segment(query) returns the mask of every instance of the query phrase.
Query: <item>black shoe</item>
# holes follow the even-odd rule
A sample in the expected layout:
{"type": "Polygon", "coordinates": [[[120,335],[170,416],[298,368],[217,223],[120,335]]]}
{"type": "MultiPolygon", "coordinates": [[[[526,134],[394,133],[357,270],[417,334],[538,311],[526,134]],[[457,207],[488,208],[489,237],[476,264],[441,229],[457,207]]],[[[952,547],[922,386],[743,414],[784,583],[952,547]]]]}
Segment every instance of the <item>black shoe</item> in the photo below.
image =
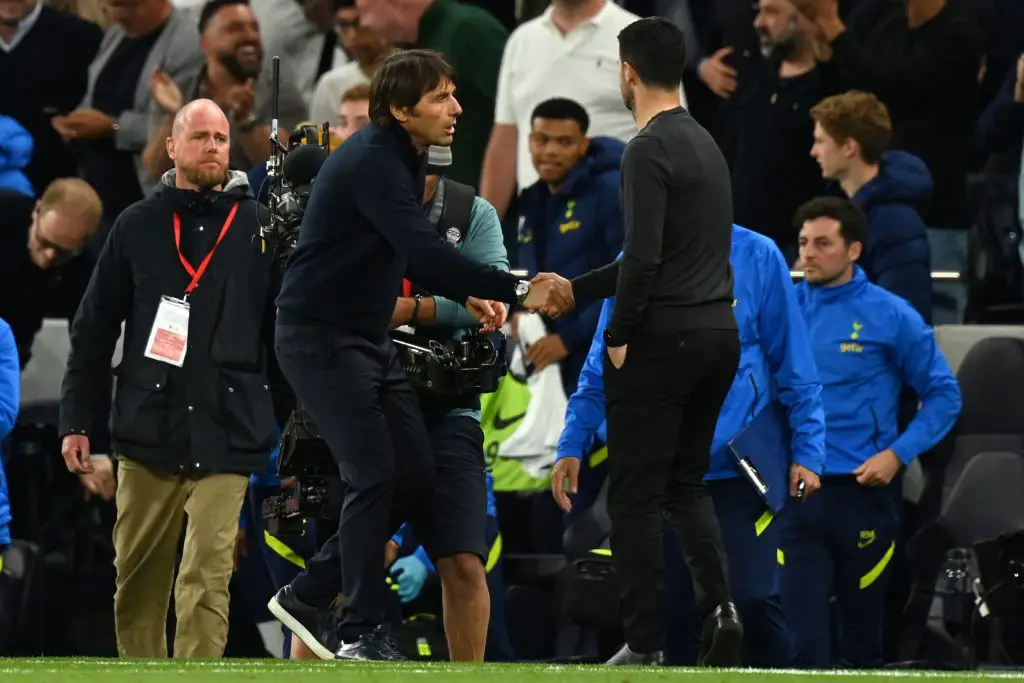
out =
{"type": "Polygon", "coordinates": [[[341,644],[337,634],[338,628],[338,618],[333,611],[317,609],[298,600],[291,586],[287,585],[278,591],[268,604],[268,611],[308,647],[320,659],[335,659],[335,652],[341,644]]]}
{"type": "Polygon", "coordinates": [[[605,665],[632,666],[662,666],[664,661],[663,652],[659,650],[653,653],[647,654],[642,654],[632,651],[626,643],[618,652],[605,662],[605,665]]]}
{"type": "Polygon", "coordinates": [[[400,652],[390,634],[383,627],[379,626],[375,629],[362,635],[358,640],[341,643],[335,655],[337,659],[350,660],[377,661],[409,661],[406,657],[400,652]]]}
{"type": "Polygon", "coordinates": [[[743,628],[738,613],[734,604],[730,602],[721,604],[705,621],[703,627],[702,648],[702,654],[699,660],[699,667],[738,668],[740,664],[740,656],[743,628]]]}

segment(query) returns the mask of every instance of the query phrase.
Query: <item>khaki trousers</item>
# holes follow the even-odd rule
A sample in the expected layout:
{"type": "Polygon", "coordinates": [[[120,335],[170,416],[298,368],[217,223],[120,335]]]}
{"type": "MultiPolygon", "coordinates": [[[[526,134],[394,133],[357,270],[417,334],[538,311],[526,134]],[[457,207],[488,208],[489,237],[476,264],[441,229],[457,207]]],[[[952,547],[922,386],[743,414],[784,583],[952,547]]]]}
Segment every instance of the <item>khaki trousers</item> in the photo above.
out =
{"type": "Polygon", "coordinates": [[[115,551],[116,589],[114,601],[115,627],[120,657],[167,658],[166,621],[173,583],[177,623],[174,645],[174,658],[221,658],[227,641],[230,584],[240,512],[249,480],[244,476],[231,474],[209,475],[195,480],[156,473],[137,463],[121,457],[116,496],[117,516],[113,533],[115,551]],[[187,523],[183,554],[176,583],[174,575],[177,548],[186,515],[187,523]]]}

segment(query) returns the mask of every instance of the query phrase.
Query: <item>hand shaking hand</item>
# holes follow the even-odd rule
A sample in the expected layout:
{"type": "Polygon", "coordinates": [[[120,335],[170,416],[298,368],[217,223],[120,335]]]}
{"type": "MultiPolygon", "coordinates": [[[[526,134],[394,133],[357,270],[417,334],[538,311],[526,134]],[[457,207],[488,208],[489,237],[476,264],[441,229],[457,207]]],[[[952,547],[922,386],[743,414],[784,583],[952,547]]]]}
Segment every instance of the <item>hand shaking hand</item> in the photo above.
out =
{"type": "Polygon", "coordinates": [[[524,302],[525,307],[539,312],[551,318],[557,318],[571,311],[575,305],[571,282],[567,279],[555,273],[539,273],[531,281],[531,288],[524,302]]]}
{"type": "Polygon", "coordinates": [[[507,317],[507,308],[503,303],[479,299],[470,296],[465,303],[466,310],[472,315],[478,319],[482,324],[481,333],[491,333],[496,331],[504,325],[507,317]]]}

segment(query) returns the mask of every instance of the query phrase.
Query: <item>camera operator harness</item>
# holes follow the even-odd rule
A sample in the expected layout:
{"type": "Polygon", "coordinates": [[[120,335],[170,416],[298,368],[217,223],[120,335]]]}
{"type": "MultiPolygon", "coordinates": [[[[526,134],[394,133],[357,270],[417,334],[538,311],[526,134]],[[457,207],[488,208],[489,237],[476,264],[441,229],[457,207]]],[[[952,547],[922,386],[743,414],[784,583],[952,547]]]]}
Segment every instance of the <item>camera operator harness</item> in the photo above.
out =
{"type": "MultiPolygon", "coordinates": [[[[506,355],[503,335],[497,333],[489,335],[467,334],[456,340],[451,339],[451,330],[443,327],[426,327],[420,326],[412,333],[396,330],[390,335],[402,354],[404,369],[412,382],[420,392],[423,405],[431,414],[458,407],[477,407],[479,394],[495,391],[506,368],[506,355]]],[[[470,217],[475,195],[472,187],[446,179],[438,183],[436,202],[442,206],[436,225],[439,236],[453,246],[458,246],[468,234],[470,217]]],[[[419,298],[428,293],[407,282],[403,295],[419,298]]]]}

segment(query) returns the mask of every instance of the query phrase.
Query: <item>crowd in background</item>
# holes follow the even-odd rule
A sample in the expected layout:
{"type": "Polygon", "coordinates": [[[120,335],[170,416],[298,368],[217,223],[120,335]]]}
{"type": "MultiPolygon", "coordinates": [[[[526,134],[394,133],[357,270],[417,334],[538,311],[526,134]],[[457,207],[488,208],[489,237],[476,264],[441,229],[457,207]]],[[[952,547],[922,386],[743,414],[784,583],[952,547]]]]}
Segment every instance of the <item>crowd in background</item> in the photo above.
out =
{"type": "MultiPolygon", "coordinates": [[[[304,122],[328,123],[335,146],[368,122],[369,82],[390,53],[411,46],[439,51],[453,67],[462,111],[446,176],[474,187],[498,212],[511,268],[576,276],[614,259],[622,244],[618,170],[623,148],[637,130],[619,90],[617,33],[638,17],[659,14],[676,23],[687,37],[688,65],[680,84],[687,110],[714,135],[731,168],[734,223],[771,238],[795,270],[801,269],[795,211],[821,195],[848,196],[867,218],[868,232],[860,265],[870,280],[905,298],[928,323],[1021,322],[988,310],[1024,298],[1020,283],[975,272],[979,252],[999,269],[1019,268],[1024,120],[1024,5],[1011,0],[581,0],[495,2],[488,0],[83,0],[0,0],[0,283],[0,317],[12,328],[20,370],[32,362],[32,345],[46,318],[72,320],[100,249],[120,213],[153,192],[172,165],[164,146],[176,114],[190,101],[207,97],[221,106],[231,125],[231,168],[247,173],[254,194],[265,181],[273,98],[271,56],[282,58],[278,113],[282,132],[304,122]],[[933,282],[933,271],[957,272],[959,280],[933,282]]],[[[74,483],[58,473],[17,478],[27,466],[10,464],[19,440],[48,447],[45,425],[31,424],[6,439],[11,511],[0,506],[0,531],[11,514],[13,535],[61,549],[53,564],[84,568],[80,578],[106,597],[113,582],[105,565],[116,476],[108,459],[74,483]],[[28,502],[56,501],[26,489],[55,478],[72,503],[80,534],[40,527],[43,519],[67,519],[28,502]]],[[[499,519],[507,553],[562,553],[562,521],[538,474],[519,462],[494,463],[499,519]]],[[[548,324],[525,353],[534,373],[557,364],[565,397],[573,394],[598,321],[599,303],[548,324]]],[[[242,556],[231,603],[267,636],[265,604],[272,591],[257,562],[242,556]]],[[[90,655],[109,650],[102,609],[87,610],[51,650],[90,655]]],[[[513,645],[520,657],[549,655],[528,626],[532,594],[521,588],[508,622],[513,645]]],[[[240,625],[229,640],[229,652],[255,651],[240,625]]],[[[106,453],[104,425],[96,425],[92,451],[106,453]]],[[[263,539],[249,535],[239,546],[254,558],[263,539]]],[[[486,444],[505,439],[495,423],[486,444]]]]}

